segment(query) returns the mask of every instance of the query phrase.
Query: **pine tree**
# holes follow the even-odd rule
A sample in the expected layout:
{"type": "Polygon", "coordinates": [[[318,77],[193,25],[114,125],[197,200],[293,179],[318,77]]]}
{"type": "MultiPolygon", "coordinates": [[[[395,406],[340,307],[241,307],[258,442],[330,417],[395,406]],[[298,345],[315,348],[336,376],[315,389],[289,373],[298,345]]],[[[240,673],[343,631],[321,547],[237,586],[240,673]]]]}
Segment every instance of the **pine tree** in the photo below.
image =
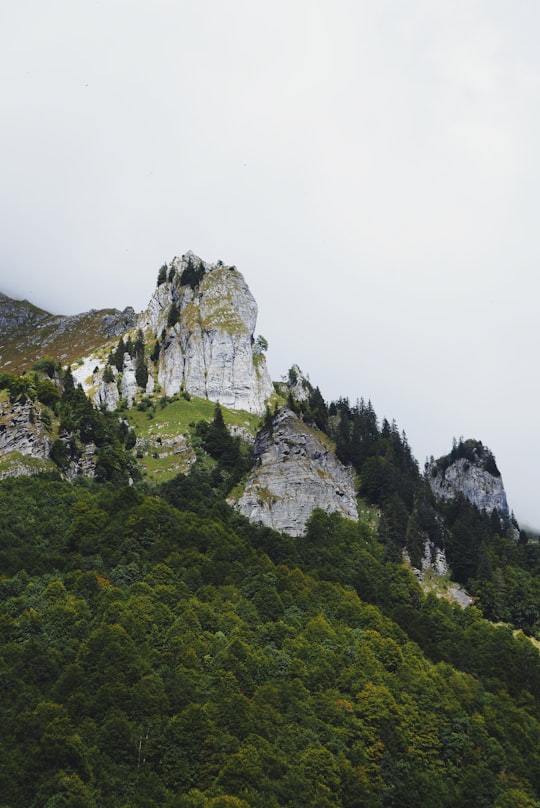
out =
{"type": "Polygon", "coordinates": [[[110,363],[109,365],[108,363],[105,367],[103,374],[103,382],[108,384],[114,382],[114,377],[110,363]]]}
{"type": "Polygon", "coordinates": [[[167,268],[166,264],[163,264],[160,269],[158,273],[157,285],[158,287],[167,281],[167,268]]]}
{"type": "Polygon", "coordinates": [[[146,389],[149,374],[145,356],[145,348],[144,337],[141,329],[139,329],[137,333],[137,337],[134,348],[135,364],[135,376],[138,386],[143,389],[146,389]]]}
{"type": "Polygon", "coordinates": [[[117,348],[112,352],[109,357],[109,364],[115,367],[121,373],[123,369],[123,365],[124,355],[126,351],[126,346],[122,337],[121,337],[118,344],[117,348]]]}
{"type": "Polygon", "coordinates": [[[204,266],[201,261],[196,267],[191,257],[187,261],[186,267],[183,272],[180,281],[181,285],[188,285],[194,290],[199,284],[205,272],[204,266]]]}
{"type": "Polygon", "coordinates": [[[173,327],[178,323],[179,319],[179,310],[177,305],[174,300],[169,311],[167,321],[167,325],[169,328],[173,327]]]}

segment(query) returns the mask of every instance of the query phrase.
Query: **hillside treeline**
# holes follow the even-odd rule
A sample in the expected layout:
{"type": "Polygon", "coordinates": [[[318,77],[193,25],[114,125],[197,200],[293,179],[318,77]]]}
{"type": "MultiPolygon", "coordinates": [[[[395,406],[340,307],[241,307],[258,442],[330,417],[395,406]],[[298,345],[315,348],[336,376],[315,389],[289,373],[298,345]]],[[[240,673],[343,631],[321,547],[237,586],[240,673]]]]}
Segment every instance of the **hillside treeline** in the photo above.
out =
{"type": "Polygon", "coordinates": [[[165,808],[383,806],[535,806],[540,798],[540,656],[530,640],[507,627],[490,625],[476,608],[463,609],[423,593],[409,569],[391,560],[368,520],[356,524],[315,511],[305,537],[297,540],[248,523],[225,504],[222,472],[196,464],[191,474],[154,489],[83,481],[72,484],[50,477],[9,479],[0,482],[0,665],[1,709],[0,805],[21,808],[160,806],[165,808]]]}

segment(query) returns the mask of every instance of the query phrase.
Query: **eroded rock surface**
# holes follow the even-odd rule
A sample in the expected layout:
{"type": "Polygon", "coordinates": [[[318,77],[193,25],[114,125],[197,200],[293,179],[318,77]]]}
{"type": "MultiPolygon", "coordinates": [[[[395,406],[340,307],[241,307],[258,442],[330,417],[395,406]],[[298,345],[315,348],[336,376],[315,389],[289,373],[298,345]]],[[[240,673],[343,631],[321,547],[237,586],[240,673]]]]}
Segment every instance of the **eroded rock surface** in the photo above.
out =
{"type": "Polygon", "coordinates": [[[266,402],[273,390],[263,353],[258,349],[254,336],[257,316],[257,305],[242,275],[233,267],[207,264],[189,252],[180,259],[176,257],[166,269],[166,280],[159,284],[146,311],[140,317],[140,327],[147,333],[149,328],[159,343],[159,358],[157,362],[157,381],[163,393],[169,396],[184,390],[193,395],[203,397],[233,409],[240,409],[263,414],[266,402]]]}
{"type": "Polygon", "coordinates": [[[481,510],[491,512],[495,509],[505,514],[509,513],[507,499],[501,475],[498,470],[492,453],[478,441],[469,440],[459,444],[451,454],[430,463],[426,466],[426,476],[435,495],[444,499],[450,499],[461,493],[473,504],[481,510]]]}
{"type": "Polygon", "coordinates": [[[34,407],[31,401],[13,403],[5,402],[0,405],[0,456],[4,456],[17,451],[20,455],[47,460],[49,456],[51,442],[45,426],[42,422],[39,413],[34,407]]]}
{"type": "Polygon", "coordinates": [[[273,418],[272,428],[263,429],[258,435],[254,447],[255,466],[235,507],[253,522],[259,522],[293,536],[304,535],[307,521],[315,509],[319,508],[329,513],[336,511],[345,518],[357,521],[358,517],[352,470],[339,462],[325,440],[325,436],[316,429],[306,426],[291,410],[283,409],[273,418]]]}

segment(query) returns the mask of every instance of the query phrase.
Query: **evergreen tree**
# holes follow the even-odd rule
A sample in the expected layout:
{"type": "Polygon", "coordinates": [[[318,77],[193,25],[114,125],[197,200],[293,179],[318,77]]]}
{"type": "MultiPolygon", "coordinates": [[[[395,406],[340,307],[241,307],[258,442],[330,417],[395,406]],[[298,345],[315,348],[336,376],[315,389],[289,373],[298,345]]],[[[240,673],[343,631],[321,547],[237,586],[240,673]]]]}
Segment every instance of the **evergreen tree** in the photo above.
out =
{"type": "Polygon", "coordinates": [[[126,346],[124,342],[123,337],[121,337],[115,350],[110,355],[108,360],[111,365],[115,367],[121,373],[123,369],[124,354],[126,353],[126,346]]]}
{"type": "Polygon", "coordinates": [[[137,337],[134,348],[135,364],[135,376],[138,386],[144,390],[147,384],[149,374],[145,356],[145,346],[144,337],[141,329],[139,329],[137,333],[137,337]]]}
{"type": "Polygon", "coordinates": [[[241,441],[238,436],[232,437],[225,423],[221,406],[217,403],[215,407],[214,417],[211,423],[201,422],[197,425],[197,432],[202,439],[203,448],[211,457],[218,461],[219,465],[228,472],[232,474],[234,479],[239,479],[250,464],[250,459],[243,454],[241,441]]]}
{"type": "Polygon", "coordinates": [[[178,323],[180,314],[179,309],[176,302],[173,301],[169,310],[167,321],[167,326],[170,328],[174,326],[178,323]]]}
{"type": "Polygon", "coordinates": [[[160,344],[159,340],[156,340],[153,347],[152,351],[150,355],[150,359],[155,363],[159,360],[160,352],[160,344]]]}
{"type": "Polygon", "coordinates": [[[114,382],[114,375],[111,366],[108,362],[104,369],[103,376],[103,382],[108,384],[114,382]]]}
{"type": "Polygon", "coordinates": [[[327,432],[328,428],[328,412],[326,404],[318,387],[317,387],[311,391],[308,401],[308,408],[306,413],[307,419],[313,421],[318,428],[322,431],[327,432]]]}
{"type": "Polygon", "coordinates": [[[191,257],[189,257],[185,268],[182,273],[180,281],[181,285],[188,285],[194,290],[199,284],[205,272],[203,263],[201,261],[196,267],[191,257]]]}
{"type": "Polygon", "coordinates": [[[158,275],[157,281],[157,285],[158,287],[166,282],[167,278],[167,265],[163,264],[159,270],[158,275]]]}

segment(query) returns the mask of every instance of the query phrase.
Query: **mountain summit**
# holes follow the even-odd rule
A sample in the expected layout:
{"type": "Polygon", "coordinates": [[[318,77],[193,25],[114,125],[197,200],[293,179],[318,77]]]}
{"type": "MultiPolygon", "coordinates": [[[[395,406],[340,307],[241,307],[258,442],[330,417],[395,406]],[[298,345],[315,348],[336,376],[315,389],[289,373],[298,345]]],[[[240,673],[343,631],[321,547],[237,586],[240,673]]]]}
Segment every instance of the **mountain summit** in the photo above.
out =
{"type": "Polygon", "coordinates": [[[174,395],[182,390],[228,407],[261,414],[273,390],[263,353],[264,341],[254,337],[257,315],[257,305],[241,273],[233,266],[226,266],[221,262],[211,266],[190,252],[180,258],[176,258],[167,266],[162,267],[158,276],[158,284],[147,309],[138,320],[144,334],[150,333],[156,341],[154,364],[157,382],[165,395],[174,395]]]}
{"type": "Polygon", "coordinates": [[[435,496],[444,499],[451,499],[461,493],[480,510],[485,510],[489,513],[495,510],[507,515],[509,511],[504,485],[493,453],[479,441],[471,439],[461,440],[455,443],[450,453],[436,460],[431,460],[426,469],[426,475],[435,496]]]}
{"type": "Polygon", "coordinates": [[[135,478],[142,473],[163,480],[188,471],[200,456],[224,463],[227,471],[243,456],[228,501],[247,518],[293,536],[302,536],[315,509],[338,513],[355,522],[359,517],[357,494],[383,510],[382,530],[398,554],[405,545],[411,549],[411,560],[418,567],[427,545],[445,552],[446,538],[435,510],[462,493],[477,509],[509,516],[506,494],[492,453],[478,441],[460,441],[448,456],[429,463],[423,483],[405,436],[385,420],[380,426],[369,402],[350,407],[345,399],[328,406],[296,365],[290,367],[288,381],[272,385],[266,365],[267,340],[255,334],[258,307],[242,274],[233,266],[208,263],[189,251],[160,267],[147,309],[137,315],[133,309],[92,311],[68,317],[51,315],[27,302],[0,296],[0,459],[4,463],[0,477],[58,468],[64,476],[96,476],[100,479],[135,478]],[[227,410],[208,435],[196,425],[212,419],[215,404],[227,410]],[[432,505],[422,486],[429,487],[440,504],[432,505]],[[10,376],[23,370],[25,377],[10,376]]]}

